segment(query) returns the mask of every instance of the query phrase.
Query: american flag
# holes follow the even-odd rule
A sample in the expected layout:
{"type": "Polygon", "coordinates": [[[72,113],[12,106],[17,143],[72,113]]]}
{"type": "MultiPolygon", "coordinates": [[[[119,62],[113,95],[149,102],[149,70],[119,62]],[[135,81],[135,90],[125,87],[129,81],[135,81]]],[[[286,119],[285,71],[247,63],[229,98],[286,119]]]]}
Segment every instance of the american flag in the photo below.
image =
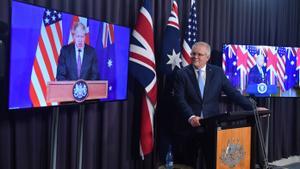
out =
{"type": "Polygon", "coordinates": [[[154,140],[153,119],[156,106],[157,102],[157,84],[156,67],[154,51],[154,36],[153,32],[152,9],[152,0],[145,0],[143,5],[140,10],[135,28],[132,33],[130,48],[129,68],[130,72],[136,79],[145,89],[142,98],[141,119],[140,123],[141,127],[140,134],[140,153],[143,159],[145,155],[151,153],[153,149],[154,140]]]}
{"type": "Polygon", "coordinates": [[[31,76],[30,87],[29,91],[31,100],[34,107],[45,106],[52,104],[54,105],[58,103],[47,103],[46,101],[47,83],[55,79],[57,64],[59,53],[62,46],[63,35],[62,34],[62,17],[61,13],[54,10],[45,9],[42,21],[41,29],[37,47],[34,61],[31,76]]]}
{"type": "Polygon", "coordinates": [[[285,77],[286,71],[286,66],[285,68],[286,60],[286,51],[285,47],[276,47],[277,53],[278,60],[277,65],[277,70],[278,80],[280,87],[281,91],[286,91],[285,85],[284,83],[286,79],[286,75],[285,77]]]}
{"type": "Polygon", "coordinates": [[[198,41],[198,29],[197,12],[195,0],[191,0],[191,7],[188,20],[188,24],[186,29],[183,41],[182,61],[182,66],[186,66],[190,64],[191,62],[191,55],[190,57],[191,49],[193,44],[198,41]]]}
{"type": "Polygon", "coordinates": [[[247,72],[249,72],[252,67],[256,65],[256,58],[258,53],[259,55],[257,47],[252,45],[246,45],[246,49],[248,50],[248,58],[247,62],[248,66],[247,72]]]}
{"type": "Polygon", "coordinates": [[[87,18],[78,16],[73,16],[72,22],[71,23],[71,27],[69,35],[68,44],[73,43],[73,39],[74,41],[72,34],[72,29],[74,24],[78,22],[82,23],[84,26],[85,24],[86,30],[85,43],[88,44],[90,44],[89,29],[89,20],[87,18]]]}

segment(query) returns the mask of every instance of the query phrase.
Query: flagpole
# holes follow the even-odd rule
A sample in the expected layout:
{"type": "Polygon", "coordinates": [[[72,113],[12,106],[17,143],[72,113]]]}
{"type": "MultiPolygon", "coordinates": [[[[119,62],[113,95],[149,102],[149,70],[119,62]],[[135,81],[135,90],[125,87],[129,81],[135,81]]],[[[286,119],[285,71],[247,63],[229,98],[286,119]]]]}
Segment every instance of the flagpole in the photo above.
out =
{"type": "Polygon", "coordinates": [[[52,116],[51,127],[51,139],[50,144],[51,149],[50,164],[50,169],[56,169],[56,165],[57,151],[57,139],[58,127],[59,111],[59,107],[57,106],[53,108],[52,116]]]}

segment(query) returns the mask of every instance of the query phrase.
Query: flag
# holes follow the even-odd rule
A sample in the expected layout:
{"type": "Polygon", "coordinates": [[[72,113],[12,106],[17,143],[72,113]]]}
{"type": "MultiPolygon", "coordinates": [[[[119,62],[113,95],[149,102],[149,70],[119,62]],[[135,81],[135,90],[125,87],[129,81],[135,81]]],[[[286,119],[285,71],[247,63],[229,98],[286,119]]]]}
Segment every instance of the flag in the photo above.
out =
{"type": "Polygon", "coordinates": [[[297,59],[297,65],[296,69],[298,72],[298,86],[300,86],[300,48],[293,48],[294,53],[296,53],[296,58],[297,56],[296,61],[297,59]]]}
{"type": "Polygon", "coordinates": [[[179,15],[179,9],[176,0],[172,0],[170,13],[164,33],[161,51],[160,64],[160,72],[162,76],[161,81],[162,87],[162,91],[160,94],[161,99],[159,103],[159,119],[158,126],[163,129],[158,131],[157,135],[160,137],[157,144],[159,149],[159,157],[165,157],[168,151],[169,144],[172,144],[172,138],[171,134],[174,129],[174,125],[176,122],[176,116],[178,113],[176,109],[173,105],[174,105],[174,88],[173,86],[175,77],[174,79],[175,72],[181,68],[181,48],[180,27],[178,15],[179,15]],[[165,121],[169,121],[169,123],[165,123],[165,121]]]}
{"type": "Polygon", "coordinates": [[[245,45],[232,45],[232,48],[236,56],[237,61],[236,63],[238,72],[239,70],[240,78],[240,90],[243,91],[245,90],[246,86],[246,76],[249,71],[248,62],[249,54],[248,56],[248,51],[246,49],[245,45]]]}
{"type": "Polygon", "coordinates": [[[147,154],[151,153],[153,149],[154,140],[153,119],[156,106],[157,102],[157,82],[156,67],[154,51],[154,40],[152,14],[152,0],[145,0],[143,5],[140,9],[136,24],[131,37],[129,64],[129,68],[131,75],[145,88],[142,98],[141,112],[140,149],[140,153],[142,157],[147,154]]]}
{"type": "Polygon", "coordinates": [[[247,72],[250,72],[250,69],[254,66],[256,65],[256,59],[258,52],[257,47],[253,45],[246,45],[246,49],[248,50],[248,58],[247,62],[248,66],[247,72]]]}
{"type": "Polygon", "coordinates": [[[223,69],[227,78],[231,80],[232,84],[235,88],[240,88],[240,74],[237,69],[237,57],[235,52],[234,51],[235,45],[224,45],[223,50],[223,69]]]}
{"type": "Polygon", "coordinates": [[[278,61],[276,67],[277,65],[277,70],[278,80],[280,87],[280,88],[282,92],[286,91],[285,84],[284,85],[286,78],[286,52],[287,52],[285,47],[276,47],[277,51],[277,55],[278,61]]]}
{"type": "Polygon", "coordinates": [[[113,24],[105,23],[103,23],[102,30],[102,34],[98,35],[103,37],[98,39],[101,40],[102,47],[101,50],[102,58],[99,62],[100,66],[100,71],[102,76],[101,79],[104,79],[108,81],[108,95],[107,99],[112,99],[116,97],[116,88],[117,90],[116,81],[119,80],[114,78],[117,77],[117,68],[115,64],[116,55],[115,54],[115,28],[113,24]]]}
{"type": "Polygon", "coordinates": [[[277,55],[274,51],[273,48],[275,47],[266,47],[263,49],[265,54],[267,57],[267,66],[266,68],[269,75],[268,75],[270,79],[270,85],[274,85],[276,84],[275,77],[276,75],[277,77],[277,66],[278,60],[277,55]]]}
{"type": "MultiPolygon", "coordinates": [[[[51,104],[46,102],[47,82],[55,80],[56,71],[58,58],[59,56],[59,52],[62,46],[63,35],[62,34],[62,17],[61,13],[54,10],[45,9],[42,20],[40,34],[36,51],[31,75],[30,86],[29,92],[31,101],[34,107],[46,106],[51,104]]],[[[58,103],[52,103],[53,106],[58,103]]]]}
{"type": "Polygon", "coordinates": [[[180,28],[178,16],[178,6],[176,1],[174,0],[172,4],[171,14],[170,14],[164,34],[162,49],[161,64],[161,69],[163,74],[169,75],[176,69],[180,69],[181,65],[180,66],[181,60],[180,55],[181,51],[180,46],[180,28]]]}
{"type": "Polygon", "coordinates": [[[86,44],[90,44],[89,29],[89,20],[86,18],[85,17],[73,16],[72,22],[71,23],[71,27],[70,27],[71,29],[69,35],[68,44],[73,43],[72,29],[75,23],[79,22],[83,24],[84,26],[85,24],[86,29],[86,33],[85,42],[86,44]]]}
{"type": "Polygon", "coordinates": [[[287,56],[286,60],[285,69],[285,73],[286,73],[284,85],[285,85],[285,89],[288,90],[292,88],[296,85],[297,79],[297,74],[296,70],[297,64],[297,55],[293,50],[293,48],[289,47],[285,47],[287,56]]]}
{"type": "Polygon", "coordinates": [[[193,44],[198,41],[198,29],[197,12],[195,0],[191,0],[191,6],[189,15],[188,22],[184,36],[183,42],[182,61],[182,66],[186,66],[190,64],[191,62],[191,49],[193,44]]]}

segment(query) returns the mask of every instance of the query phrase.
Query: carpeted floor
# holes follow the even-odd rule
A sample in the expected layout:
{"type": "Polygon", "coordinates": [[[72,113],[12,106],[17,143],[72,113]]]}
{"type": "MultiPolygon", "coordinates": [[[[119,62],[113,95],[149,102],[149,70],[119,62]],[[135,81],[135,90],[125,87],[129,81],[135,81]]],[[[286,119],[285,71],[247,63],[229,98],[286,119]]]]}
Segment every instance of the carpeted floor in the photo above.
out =
{"type": "Polygon", "coordinates": [[[300,169],[300,156],[293,156],[286,159],[283,159],[270,163],[271,166],[273,166],[272,169],[300,169]]]}

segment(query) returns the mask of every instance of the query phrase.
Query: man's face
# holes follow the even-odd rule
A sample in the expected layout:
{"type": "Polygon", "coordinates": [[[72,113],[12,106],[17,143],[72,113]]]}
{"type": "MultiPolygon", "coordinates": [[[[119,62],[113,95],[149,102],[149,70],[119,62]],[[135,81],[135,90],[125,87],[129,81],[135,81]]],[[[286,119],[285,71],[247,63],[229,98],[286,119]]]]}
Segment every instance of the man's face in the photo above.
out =
{"type": "Polygon", "coordinates": [[[257,65],[261,67],[265,66],[264,65],[264,56],[258,56],[257,61],[257,65]]]}
{"type": "Polygon", "coordinates": [[[192,63],[195,67],[199,68],[203,68],[207,63],[209,59],[209,56],[206,46],[201,45],[197,45],[196,47],[195,45],[193,49],[192,47],[192,51],[191,55],[192,63]]]}
{"type": "Polygon", "coordinates": [[[77,48],[82,48],[84,47],[85,37],[85,32],[79,25],[75,30],[73,37],[75,44],[77,48]]]}

